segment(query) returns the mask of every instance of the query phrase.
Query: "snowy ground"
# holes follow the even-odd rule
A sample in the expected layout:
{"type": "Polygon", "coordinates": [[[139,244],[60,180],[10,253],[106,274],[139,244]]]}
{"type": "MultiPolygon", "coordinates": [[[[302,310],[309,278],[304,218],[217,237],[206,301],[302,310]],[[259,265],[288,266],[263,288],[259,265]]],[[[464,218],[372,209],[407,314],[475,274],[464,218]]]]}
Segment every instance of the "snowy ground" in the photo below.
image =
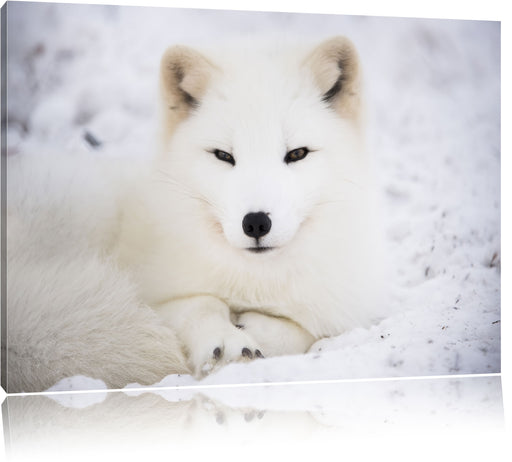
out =
{"type": "MultiPolygon", "coordinates": [[[[357,329],[335,338],[320,341],[309,355],[260,360],[253,363],[230,365],[202,381],[207,384],[500,372],[500,28],[498,23],[467,21],[392,19],[359,17],[104,7],[34,4],[9,4],[9,114],[8,149],[10,154],[27,150],[88,149],[83,137],[87,131],[104,144],[93,155],[149,155],[154,147],[151,136],[155,126],[156,79],[160,54],[172,43],[200,44],[217,38],[233,40],[243,36],[267,37],[276,33],[292,36],[306,33],[312,38],[343,34],[354,40],[363,60],[368,90],[369,142],[377,161],[388,241],[397,270],[392,290],[396,314],[370,329],[357,329]]],[[[77,378],[57,385],[54,389],[98,388],[96,383],[77,378]]],[[[191,377],[170,376],[157,385],[195,384],[191,377]]]]}

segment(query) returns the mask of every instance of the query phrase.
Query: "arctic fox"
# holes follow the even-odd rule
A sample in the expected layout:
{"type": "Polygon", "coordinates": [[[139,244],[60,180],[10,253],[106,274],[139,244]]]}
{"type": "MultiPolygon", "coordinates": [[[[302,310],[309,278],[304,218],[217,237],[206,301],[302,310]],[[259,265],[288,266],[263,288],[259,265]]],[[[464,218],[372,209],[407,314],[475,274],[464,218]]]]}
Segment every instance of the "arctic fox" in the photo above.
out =
{"type": "Polygon", "coordinates": [[[49,207],[34,207],[35,215],[27,210],[29,191],[17,191],[21,198],[9,213],[8,338],[10,392],[42,390],[64,376],[81,374],[104,380],[109,386],[119,388],[131,382],[150,384],[170,373],[191,372],[198,378],[231,361],[260,360],[264,357],[306,352],[317,339],[336,335],[356,326],[366,326],[379,315],[380,299],[376,226],[371,196],[371,177],[362,137],[361,71],[357,52],[348,38],[335,37],[307,50],[242,51],[230,54],[204,53],[185,46],[170,47],[162,58],[160,76],[163,118],[161,149],[146,174],[140,173],[128,186],[118,171],[114,182],[110,167],[96,177],[98,203],[75,181],[59,195],[48,176],[34,189],[49,207]],[[106,190],[112,202],[102,203],[106,190]]]}

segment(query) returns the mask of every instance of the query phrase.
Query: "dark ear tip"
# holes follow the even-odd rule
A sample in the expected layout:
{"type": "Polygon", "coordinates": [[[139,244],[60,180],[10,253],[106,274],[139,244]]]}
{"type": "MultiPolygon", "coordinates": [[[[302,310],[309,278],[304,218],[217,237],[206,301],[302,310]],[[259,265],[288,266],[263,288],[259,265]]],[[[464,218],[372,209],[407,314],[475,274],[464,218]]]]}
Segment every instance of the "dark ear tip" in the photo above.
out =
{"type": "Polygon", "coordinates": [[[172,107],[176,110],[182,110],[187,111],[195,109],[199,106],[201,98],[205,91],[214,68],[207,58],[198,51],[187,46],[181,45],[175,45],[166,49],[162,56],[160,64],[160,87],[164,98],[168,107],[172,107]]]}
{"type": "Polygon", "coordinates": [[[342,116],[357,119],[360,111],[361,71],[359,55],[353,42],[345,36],[335,36],[320,43],[307,57],[305,61],[313,75],[316,84],[321,93],[321,98],[323,102],[327,103],[342,116]]]}
{"type": "Polygon", "coordinates": [[[178,82],[183,79],[186,69],[187,63],[191,62],[191,57],[194,51],[188,47],[181,45],[175,45],[166,49],[162,56],[160,63],[160,68],[162,77],[167,78],[172,75],[178,82]]]}
{"type": "Polygon", "coordinates": [[[162,56],[161,60],[161,64],[164,65],[171,60],[180,60],[189,55],[195,52],[193,49],[187,46],[183,45],[172,45],[165,50],[162,56]]]}
{"type": "Polygon", "coordinates": [[[323,44],[326,48],[330,48],[339,52],[343,53],[352,53],[357,54],[356,48],[354,44],[350,39],[345,36],[337,36],[326,40],[323,44]]]}
{"type": "Polygon", "coordinates": [[[359,58],[357,50],[353,42],[345,36],[336,36],[321,43],[317,48],[317,49],[325,59],[336,61],[340,67],[343,64],[349,64],[353,66],[357,65],[359,58]]]}

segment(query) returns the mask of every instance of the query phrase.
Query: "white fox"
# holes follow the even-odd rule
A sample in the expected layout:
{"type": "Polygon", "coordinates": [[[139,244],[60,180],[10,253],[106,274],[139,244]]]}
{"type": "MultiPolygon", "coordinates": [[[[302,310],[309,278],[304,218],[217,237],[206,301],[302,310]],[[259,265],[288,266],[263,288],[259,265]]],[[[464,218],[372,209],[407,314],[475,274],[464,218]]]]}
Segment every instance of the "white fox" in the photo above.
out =
{"type": "MultiPolygon", "coordinates": [[[[381,313],[378,237],[370,192],[372,181],[362,138],[361,73],[357,53],[349,40],[338,36],[308,50],[260,51],[221,54],[201,52],[182,46],[171,47],[163,56],[160,75],[164,116],[161,150],[147,171],[121,175],[98,162],[95,195],[111,199],[93,201],[86,179],[58,192],[57,182],[31,179],[31,191],[18,187],[19,200],[9,210],[8,339],[10,391],[43,389],[64,376],[81,374],[104,380],[109,386],[119,388],[131,382],[150,384],[170,373],[191,372],[198,378],[231,361],[258,360],[263,357],[306,352],[317,339],[340,334],[351,327],[367,325],[381,313]],[[26,211],[34,193],[51,208],[39,207],[34,215],[26,211]]],[[[81,177],[92,175],[91,168],[76,167],[73,160],[62,162],[81,177]]],[[[21,169],[24,175],[40,176],[40,164],[21,169]]]]}

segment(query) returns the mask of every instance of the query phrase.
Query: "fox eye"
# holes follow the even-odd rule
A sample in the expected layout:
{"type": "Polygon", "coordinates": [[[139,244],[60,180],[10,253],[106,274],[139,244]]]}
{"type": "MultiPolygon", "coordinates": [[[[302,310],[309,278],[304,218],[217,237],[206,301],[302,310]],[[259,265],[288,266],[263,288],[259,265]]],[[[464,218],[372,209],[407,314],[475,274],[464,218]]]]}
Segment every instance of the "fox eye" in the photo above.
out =
{"type": "Polygon", "coordinates": [[[234,157],[230,154],[224,151],[217,149],[215,149],[211,151],[215,156],[218,159],[222,161],[227,162],[233,165],[234,166],[235,165],[235,161],[234,157]]]}
{"type": "Polygon", "coordinates": [[[295,162],[304,159],[310,151],[307,147],[302,147],[300,148],[294,149],[288,152],[285,157],[284,160],[287,164],[293,162],[295,162]]]}

